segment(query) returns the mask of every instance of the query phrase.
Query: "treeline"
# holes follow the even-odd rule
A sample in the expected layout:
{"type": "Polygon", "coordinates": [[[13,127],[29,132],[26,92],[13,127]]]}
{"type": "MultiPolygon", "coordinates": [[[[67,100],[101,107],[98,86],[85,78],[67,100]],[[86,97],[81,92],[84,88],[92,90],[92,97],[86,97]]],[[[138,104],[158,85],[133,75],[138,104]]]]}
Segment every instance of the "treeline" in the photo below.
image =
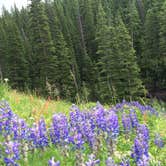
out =
{"type": "Polygon", "coordinates": [[[38,0],[32,0],[27,8],[23,8],[19,11],[16,6],[9,13],[4,7],[0,22],[0,69],[1,77],[9,79],[9,84],[14,88],[21,90],[29,89],[41,95],[50,96],[54,98],[58,96],[63,99],[74,100],[77,98],[102,101],[107,102],[124,98],[129,99],[134,99],[140,96],[144,96],[148,90],[163,89],[166,85],[166,0],[84,0],[45,0],[45,2],[38,0]]]}

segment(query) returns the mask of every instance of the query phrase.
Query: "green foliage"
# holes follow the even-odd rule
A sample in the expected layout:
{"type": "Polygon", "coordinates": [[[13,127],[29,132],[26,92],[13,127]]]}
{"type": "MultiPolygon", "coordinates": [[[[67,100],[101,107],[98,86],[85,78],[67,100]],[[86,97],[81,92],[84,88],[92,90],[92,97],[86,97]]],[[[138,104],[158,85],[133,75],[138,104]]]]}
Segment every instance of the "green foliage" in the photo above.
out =
{"type": "Polygon", "coordinates": [[[5,84],[0,83],[0,100],[2,100],[5,94],[5,89],[6,89],[4,85],[5,84]]]}
{"type": "Polygon", "coordinates": [[[159,60],[159,79],[160,81],[159,80],[160,87],[165,88],[166,82],[166,78],[165,74],[166,68],[166,37],[165,39],[166,33],[166,16],[165,18],[166,12],[166,2],[164,2],[160,12],[159,18],[160,20],[160,30],[159,34],[160,38],[159,45],[160,50],[160,54],[158,58],[159,60]]]}
{"type": "Polygon", "coordinates": [[[160,13],[163,2],[164,1],[154,1],[152,7],[147,12],[145,24],[145,33],[143,45],[143,51],[141,59],[141,65],[143,79],[145,84],[149,89],[153,89],[162,88],[160,85],[161,79],[163,82],[162,74],[162,70],[165,68],[159,64],[163,64],[164,62],[164,58],[160,53],[161,50],[160,45],[161,36],[160,35],[160,13]]]}
{"type": "Polygon", "coordinates": [[[98,11],[98,25],[97,29],[96,38],[98,45],[98,49],[97,53],[99,58],[98,60],[99,84],[99,96],[101,93],[101,99],[104,101],[108,101],[112,98],[108,97],[111,96],[115,99],[125,98],[130,99],[143,94],[143,88],[142,83],[139,77],[139,67],[137,63],[134,49],[132,45],[132,41],[128,31],[119,14],[117,14],[116,18],[111,26],[109,26],[105,18],[105,14],[103,9],[100,4],[98,11]]]}
{"type": "MultiPolygon", "coordinates": [[[[164,103],[160,104],[157,100],[152,103],[160,115],[156,116],[149,113],[145,116],[143,116],[138,108],[134,108],[137,114],[140,123],[148,126],[150,134],[149,151],[151,162],[150,166],[158,165],[158,161],[160,161],[162,165],[166,164],[165,154],[166,156],[166,146],[163,148],[158,148],[154,143],[155,134],[160,133],[165,143],[166,140],[165,131],[165,118],[166,112],[162,111],[164,103]]],[[[46,149],[36,149],[33,151],[27,152],[28,156],[28,161],[22,159],[18,161],[20,165],[27,165],[38,166],[47,165],[49,160],[52,156],[56,158],[55,159],[60,161],[62,166],[65,165],[73,166],[76,161],[76,155],[80,152],[83,156],[85,162],[88,158],[88,154],[92,153],[92,151],[88,145],[80,151],[76,151],[69,149],[64,150],[61,146],[54,146],[50,144],[46,149]]],[[[15,91],[8,90],[7,86],[0,84],[0,91],[5,90],[4,96],[3,98],[8,100],[14,113],[18,114],[21,118],[25,119],[28,124],[32,124],[35,119],[35,111],[40,112],[47,101],[41,98],[37,98],[37,97],[31,94],[27,95],[23,93],[19,93],[15,91]]],[[[125,157],[130,158],[131,154],[130,152],[132,148],[134,139],[136,134],[135,129],[129,133],[129,137],[127,140],[124,136],[122,128],[121,120],[119,117],[120,131],[120,135],[116,141],[116,145],[114,153],[112,156],[116,162],[120,162],[120,158],[125,157]]],[[[69,115],[71,103],[63,101],[49,101],[49,105],[44,111],[42,115],[46,120],[47,126],[50,124],[51,118],[54,113],[62,113],[66,115],[69,115]]],[[[100,164],[105,166],[105,161],[108,156],[108,151],[105,145],[104,140],[100,149],[97,154],[97,158],[100,158],[100,164]]],[[[89,103],[78,106],[82,109],[86,110],[91,107],[96,105],[94,103],[89,103]]],[[[128,114],[131,108],[126,105],[123,110],[128,114]]],[[[0,163],[2,166],[3,160],[2,162],[0,158],[0,163]]],[[[121,112],[119,111],[118,115],[121,116],[121,112]]],[[[4,141],[0,137],[0,141],[2,142],[4,141]]],[[[133,166],[134,166],[131,159],[130,161],[133,166]]],[[[0,148],[3,148],[2,145],[0,145],[0,148]]]]}
{"type": "Polygon", "coordinates": [[[166,9],[165,0],[141,0],[143,1],[135,0],[76,0],[65,0],[57,1],[47,0],[43,1],[39,0],[31,0],[29,7],[19,10],[15,5],[10,14],[4,7],[0,20],[0,77],[9,78],[9,84],[14,88],[22,90],[28,89],[44,96],[54,98],[58,97],[72,101],[85,95],[84,91],[87,91],[86,95],[87,100],[101,100],[105,102],[118,100],[124,98],[133,98],[143,96],[145,86],[147,90],[165,89],[166,80],[165,75],[166,63],[165,54],[166,50],[165,31],[166,27],[165,18],[166,9]],[[142,77],[140,78],[140,72],[142,77]]]}

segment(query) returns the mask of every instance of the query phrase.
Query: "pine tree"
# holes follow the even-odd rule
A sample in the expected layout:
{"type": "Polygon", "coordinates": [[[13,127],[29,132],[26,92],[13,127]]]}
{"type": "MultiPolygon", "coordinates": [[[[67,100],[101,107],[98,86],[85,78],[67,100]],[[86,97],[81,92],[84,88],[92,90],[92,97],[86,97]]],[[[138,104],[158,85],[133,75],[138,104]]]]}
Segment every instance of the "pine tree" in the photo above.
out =
{"type": "Polygon", "coordinates": [[[161,7],[163,2],[162,0],[158,1],[156,1],[153,3],[153,7],[149,10],[148,11],[146,17],[145,26],[144,39],[144,43],[142,43],[143,47],[143,51],[141,59],[141,63],[142,77],[144,81],[147,88],[151,90],[154,89],[154,90],[157,89],[159,82],[160,72],[160,68],[159,63],[160,65],[160,60],[159,56],[160,52],[159,47],[160,39],[159,32],[160,34],[159,12],[161,11],[161,7]]]}
{"type": "Polygon", "coordinates": [[[8,39],[7,46],[7,53],[8,67],[8,71],[7,76],[9,79],[10,83],[13,88],[17,88],[21,90],[23,90],[26,88],[28,81],[28,73],[27,62],[25,56],[24,48],[22,39],[17,26],[16,25],[12,20],[8,20],[7,25],[7,41],[8,39]]]}
{"type": "Polygon", "coordinates": [[[3,26],[1,20],[0,21],[0,79],[2,79],[1,77],[7,77],[7,68],[8,70],[7,63],[8,63],[7,58],[7,40],[5,31],[3,26]]]}
{"type": "Polygon", "coordinates": [[[30,6],[19,10],[15,5],[10,14],[4,7],[0,20],[0,75],[10,78],[11,87],[23,89],[27,86],[41,94],[46,95],[52,95],[49,90],[54,93],[53,97],[58,95],[63,98],[73,100],[76,94],[86,100],[90,99],[94,100],[98,99],[106,102],[114,99],[129,98],[141,95],[143,87],[139,77],[139,66],[141,69],[142,79],[148,90],[155,90],[165,88],[165,73],[166,68],[165,51],[165,17],[166,13],[165,1],[161,0],[81,0],[31,0],[30,6]],[[19,56],[14,55],[12,52],[16,52],[19,56]],[[14,65],[10,66],[12,61],[14,61],[14,65]],[[140,63],[138,68],[137,61],[140,63]]]}
{"type": "Polygon", "coordinates": [[[45,93],[46,95],[46,82],[48,79],[51,83],[53,79],[54,81],[55,75],[54,73],[57,66],[55,53],[55,49],[53,45],[53,42],[51,38],[51,35],[48,22],[48,19],[45,12],[44,5],[41,1],[42,0],[31,0],[30,11],[30,22],[31,38],[32,52],[33,50],[32,57],[32,63],[31,61],[32,67],[31,74],[32,82],[32,88],[37,90],[40,93],[45,93]]]}
{"type": "Polygon", "coordinates": [[[116,96],[115,95],[113,92],[113,88],[111,84],[110,83],[110,71],[108,68],[109,57],[112,53],[112,51],[110,48],[112,40],[111,37],[110,33],[111,29],[108,25],[106,14],[101,3],[99,3],[98,10],[97,18],[96,35],[96,40],[98,48],[97,53],[96,64],[97,66],[96,73],[98,73],[97,77],[98,81],[98,85],[96,88],[97,91],[98,89],[98,96],[100,96],[99,99],[103,101],[109,101],[112,96],[116,96]]]}
{"type": "Polygon", "coordinates": [[[94,40],[95,34],[94,17],[93,11],[92,8],[91,0],[79,0],[79,4],[80,8],[81,18],[83,26],[83,30],[85,37],[85,43],[87,50],[87,54],[92,58],[94,58],[93,52],[97,51],[96,50],[94,40]]]}
{"type": "Polygon", "coordinates": [[[77,90],[74,83],[74,79],[72,74],[73,70],[72,68],[75,62],[75,61],[71,56],[69,48],[68,48],[63,36],[62,32],[60,31],[60,27],[57,19],[55,16],[55,22],[54,27],[56,40],[54,41],[55,47],[55,54],[57,57],[58,66],[57,67],[57,78],[56,78],[58,82],[58,86],[60,90],[60,96],[64,98],[71,98],[75,97],[76,93],[76,89],[77,90]]]}
{"type": "Polygon", "coordinates": [[[143,91],[143,88],[141,80],[139,78],[139,68],[136,61],[136,58],[134,49],[132,45],[132,41],[128,31],[123,22],[120,16],[118,14],[116,17],[113,25],[108,27],[104,18],[104,12],[101,7],[99,9],[99,13],[102,13],[97,17],[99,18],[103,18],[99,20],[100,26],[97,37],[98,45],[98,52],[97,52],[100,57],[99,58],[98,66],[100,66],[99,71],[100,74],[99,79],[99,83],[100,89],[104,92],[101,92],[103,100],[107,101],[111,100],[111,97],[118,98],[123,98],[125,97],[129,99],[133,97],[133,98],[137,96],[142,95],[143,91]]]}
{"type": "Polygon", "coordinates": [[[160,30],[159,34],[160,40],[159,46],[160,50],[160,56],[158,57],[159,63],[159,88],[162,89],[166,88],[166,77],[165,73],[166,69],[166,36],[165,38],[166,34],[166,16],[165,18],[166,14],[166,3],[165,1],[161,9],[161,11],[159,16],[160,22],[160,30]]]}
{"type": "Polygon", "coordinates": [[[56,81],[56,85],[58,88],[60,92],[60,96],[63,98],[67,98],[72,100],[76,95],[76,91],[78,94],[79,89],[78,88],[78,76],[77,65],[74,53],[72,49],[72,45],[69,46],[65,40],[61,28],[62,30],[61,25],[59,20],[55,9],[54,6],[51,5],[51,2],[46,1],[46,10],[49,17],[49,23],[52,37],[55,48],[55,54],[57,58],[57,63],[56,76],[57,74],[56,81]]]}
{"type": "Polygon", "coordinates": [[[111,77],[112,81],[116,88],[116,93],[118,94],[119,98],[123,98],[125,97],[129,99],[134,98],[137,96],[143,95],[144,91],[144,87],[142,86],[142,82],[140,78],[139,79],[139,74],[140,70],[138,66],[134,48],[133,47],[131,38],[127,29],[120,16],[115,17],[115,44],[113,49],[115,50],[114,53],[113,57],[112,64],[110,64],[111,70],[111,77]]]}

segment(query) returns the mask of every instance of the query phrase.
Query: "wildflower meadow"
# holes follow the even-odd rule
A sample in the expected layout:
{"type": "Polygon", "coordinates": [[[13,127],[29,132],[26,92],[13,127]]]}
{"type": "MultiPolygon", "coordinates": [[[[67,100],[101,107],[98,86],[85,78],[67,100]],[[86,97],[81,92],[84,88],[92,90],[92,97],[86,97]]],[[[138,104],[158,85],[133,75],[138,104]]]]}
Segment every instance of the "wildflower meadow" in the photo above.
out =
{"type": "Polygon", "coordinates": [[[31,123],[23,119],[11,109],[10,104],[4,100],[0,102],[0,165],[6,165],[11,166],[23,165],[42,166],[46,165],[53,166],[110,166],[136,166],[160,166],[166,166],[166,149],[165,145],[166,141],[165,126],[165,114],[149,105],[143,105],[136,101],[134,102],[128,102],[124,100],[122,102],[110,107],[105,107],[98,102],[96,105],[82,110],[76,105],[72,104],[69,110],[68,114],[58,113],[54,113],[48,122],[41,114],[40,119],[36,120],[31,123]]]}

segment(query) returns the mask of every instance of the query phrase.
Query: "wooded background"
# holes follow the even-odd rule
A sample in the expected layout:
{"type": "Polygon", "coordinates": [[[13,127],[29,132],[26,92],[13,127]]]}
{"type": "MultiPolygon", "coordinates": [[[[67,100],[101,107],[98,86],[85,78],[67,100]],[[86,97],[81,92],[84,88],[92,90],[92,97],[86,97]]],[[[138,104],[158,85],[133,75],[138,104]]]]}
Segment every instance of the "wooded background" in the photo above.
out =
{"type": "Polygon", "coordinates": [[[23,8],[19,11],[16,5],[9,13],[4,7],[0,21],[0,69],[1,77],[9,79],[9,83],[12,88],[16,88],[20,90],[30,90],[34,91],[38,94],[46,96],[50,95],[53,98],[58,96],[63,99],[74,101],[78,97],[82,99],[93,100],[99,100],[103,102],[108,102],[120,99],[133,99],[145,96],[148,91],[152,91],[161,90],[166,88],[166,0],[53,0],[55,1],[47,0],[43,2],[40,0],[31,0],[30,4],[27,8],[23,8]]]}

